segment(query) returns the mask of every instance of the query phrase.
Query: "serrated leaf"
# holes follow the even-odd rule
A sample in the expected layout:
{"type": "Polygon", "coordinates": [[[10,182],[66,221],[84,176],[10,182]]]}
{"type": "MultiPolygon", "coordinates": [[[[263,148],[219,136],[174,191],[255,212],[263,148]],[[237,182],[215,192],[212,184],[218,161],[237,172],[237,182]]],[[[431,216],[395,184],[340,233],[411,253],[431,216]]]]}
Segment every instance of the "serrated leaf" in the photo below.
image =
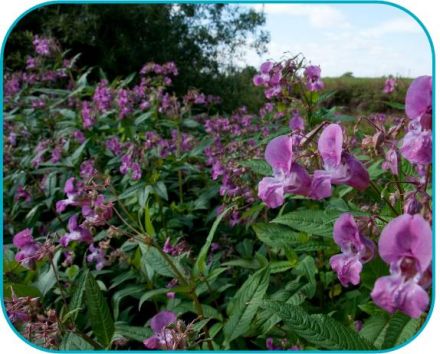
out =
{"type": "Polygon", "coordinates": [[[300,261],[296,268],[298,272],[306,277],[308,281],[307,288],[303,288],[305,294],[308,298],[312,298],[316,292],[316,280],[315,276],[318,272],[314,259],[310,256],[306,256],[305,258],[300,261]]]}
{"type": "Polygon", "coordinates": [[[299,242],[299,234],[291,229],[292,228],[282,225],[278,224],[258,223],[252,226],[259,240],[271,247],[276,247],[283,248],[281,247],[291,246],[299,242]]]}
{"type": "Polygon", "coordinates": [[[264,160],[258,160],[254,159],[256,160],[249,160],[240,162],[240,165],[247,167],[253,172],[257,174],[257,175],[266,176],[272,175],[272,169],[268,163],[264,160]]]}
{"type": "Polygon", "coordinates": [[[323,348],[337,350],[371,350],[376,348],[358,334],[330,317],[323,315],[310,315],[301,307],[283,303],[283,302],[266,301],[262,303],[262,307],[271,310],[283,320],[287,327],[298,335],[311,343],[323,348]]]}
{"type": "MultiPolygon", "coordinates": [[[[79,308],[83,307],[83,301],[85,292],[86,282],[87,277],[90,271],[86,270],[77,278],[77,279],[74,284],[75,284],[75,289],[70,300],[69,305],[69,311],[74,311],[79,308]]],[[[77,317],[78,313],[79,312],[76,312],[71,315],[72,320],[75,321],[77,317]]]]}
{"type": "Polygon", "coordinates": [[[249,329],[252,321],[259,307],[259,303],[263,299],[269,284],[269,267],[265,267],[252,275],[246,280],[237,292],[232,300],[231,314],[225,324],[223,330],[225,338],[224,339],[224,345],[228,346],[231,341],[246,333],[249,329]]]}
{"type": "Polygon", "coordinates": [[[271,221],[274,223],[284,225],[296,230],[308,233],[309,234],[327,237],[332,237],[333,229],[333,225],[336,219],[340,216],[341,212],[333,210],[299,210],[297,211],[291,212],[280,216],[271,221]]]}
{"type": "Polygon", "coordinates": [[[112,297],[113,309],[113,317],[114,319],[118,319],[119,313],[119,307],[120,303],[125,297],[129,296],[133,297],[138,298],[145,292],[145,286],[143,285],[131,285],[129,286],[123,288],[123,289],[116,291],[112,297]]]}
{"type": "Polygon", "coordinates": [[[389,316],[383,314],[380,315],[372,316],[365,321],[362,328],[360,332],[359,332],[361,336],[373,343],[379,347],[383,344],[384,335],[387,324],[388,324],[389,316]]]}
{"type": "Polygon", "coordinates": [[[68,332],[63,338],[60,345],[59,349],[62,350],[73,351],[71,350],[80,351],[87,351],[96,349],[98,348],[95,348],[84,339],[78,335],[72,332],[68,332]]]}
{"type": "Polygon", "coordinates": [[[111,343],[114,331],[114,324],[109,307],[103,294],[95,278],[89,273],[86,278],[86,286],[85,291],[87,302],[88,315],[89,317],[93,332],[100,343],[106,348],[111,343]]]}
{"type": "MultiPolygon", "coordinates": [[[[173,268],[164,258],[159,251],[154,247],[142,244],[140,244],[142,255],[142,261],[149,265],[155,272],[162,276],[176,278],[177,276],[173,268]]],[[[177,269],[183,274],[185,273],[180,264],[174,257],[169,256],[169,258],[177,269]]]]}
{"type": "Polygon", "coordinates": [[[389,321],[388,326],[386,330],[384,340],[382,345],[382,349],[392,348],[404,342],[414,336],[417,331],[420,321],[419,319],[413,319],[406,315],[399,312],[394,314],[389,321]]]}
{"type": "Polygon", "coordinates": [[[121,338],[121,337],[130,339],[142,342],[146,339],[152,336],[152,330],[146,327],[132,326],[120,322],[116,322],[115,325],[114,339],[121,338]]]}

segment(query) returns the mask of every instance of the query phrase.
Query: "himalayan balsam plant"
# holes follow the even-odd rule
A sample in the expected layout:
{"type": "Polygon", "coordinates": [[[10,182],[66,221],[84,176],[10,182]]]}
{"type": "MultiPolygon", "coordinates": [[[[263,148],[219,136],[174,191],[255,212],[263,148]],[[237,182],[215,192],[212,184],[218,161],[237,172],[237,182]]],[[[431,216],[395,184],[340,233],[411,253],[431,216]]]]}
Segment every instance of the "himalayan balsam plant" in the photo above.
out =
{"type": "MultiPolygon", "coordinates": [[[[374,350],[394,347],[413,337],[425,321],[430,308],[432,260],[432,77],[418,77],[410,83],[404,103],[389,101],[395,112],[353,116],[341,113],[341,107],[328,107],[327,102],[336,93],[326,89],[319,65],[311,65],[301,55],[280,62],[266,61],[252,80],[267,100],[256,115],[244,106],[227,115],[221,111],[221,99],[192,88],[180,97],[172,91],[173,80],[180,74],[174,62],[148,63],[127,78],[110,81],[101,71],[77,67],[77,57],[68,57],[54,38],[32,37],[33,50],[21,71],[4,71],[4,298],[9,322],[29,341],[46,348],[68,350],[224,350],[228,349],[275,350],[374,350]]],[[[388,77],[383,85],[383,101],[391,99],[404,80],[388,77]]]]}

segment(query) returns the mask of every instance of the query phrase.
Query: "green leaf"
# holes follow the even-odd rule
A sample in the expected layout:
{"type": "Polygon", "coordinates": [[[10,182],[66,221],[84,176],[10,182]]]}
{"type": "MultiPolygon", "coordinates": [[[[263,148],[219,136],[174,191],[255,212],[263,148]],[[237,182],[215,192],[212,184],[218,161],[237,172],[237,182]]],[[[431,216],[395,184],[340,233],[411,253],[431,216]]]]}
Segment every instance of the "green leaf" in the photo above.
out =
{"type": "Polygon", "coordinates": [[[11,299],[12,293],[11,288],[16,296],[19,297],[27,297],[27,296],[35,298],[36,297],[41,297],[41,293],[39,289],[33,286],[24,284],[16,283],[4,283],[3,285],[4,293],[4,297],[9,299],[10,297],[11,299]]]}
{"type": "Polygon", "coordinates": [[[258,175],[265,176],[272,175],[272,169],[268,163],[264,160],[258,160],[254,159],[256,160],[249,160],[240,162],[240,166],[241,165],[245,167],[248,167],[250,170],[258,175]]]}
{"type": "Polygon", "coordinates": [[[232,302],[231,315],[226,322],[223,329],[224,335],[224,345],[228,347],[230,342],[247,332],[258,309],[260,301],[263,299],[269,284],[269,267],[265,267],[252,275],[244,282],[231,301],[232,302]]]}
{"type": "Polygon", "coordinates": [[[360,332],[359,331],[360,335],[375,345],[379,347],[383,344],[385,331],[389,320],[389,316],[384,314],[379,315],[373,316],[367,319],[364,324],[360,332]]]}
{"type": "Polygon", "coordinates": [[[52,267],[48,267],[50,268],[45,272],[41,274],[40,275],[35,283],[35,285],[39,290],[43,296],[47,294],[52,288],[56,283],[56,277],[54,271],[52,267]]]}
{"type": "MultiPolygon", "coordinates": [[[[90,271],[86,270],[81,273],[81,274],[74,284],[75,288],[69,303],[69,312],[74,311],[83,306],[83,302],[85,292],[86,284],[86,280],[90,271]]],[[[73,321],[75,321],[77,317],[78,313],[79,312],[74,312],[71,317],[73,321]]]]}
{"type": "Polygon", "coordinates": [[[252,226],[259,240],[271,247],[276,247],[283,248],[281,247],[291,246],[299,242],[299,234],[287,226],[276,224],[258,223],[252,226]]]}
{"type": "Polygon", "coordinates": [[[92,275],[89,273],[86,278],[86,286],[85,291],[87,302],[88,315],[89,317],[93,332],[100,343],[105,347],[110,345],[114,331],[114,324],[109,307],[102,292],[101,291],[98,284],[92,275]]]}
{"type": "Polygon", "coordinates": [[[152,330],[146,327],[132,326],[126,324],[121,322],[116,322],[115,325],[114,339],[121,338],[121,337],[130,339],[142,342],[147,338],[152,337],[152,330]]]}
{"type": "Polygon", "coordinates": [[[76,166],[78,163],[84,150],[87,145],[89,140],[87,138],[73,153],[72,155],[66,158],[66,164],[71,167],[76,166]]]}
{"type": "Polygon", "coordinates": [[[145,290],[145,286],[143,285],[132,285],[128,286],[123,288],[123,289],[116,291],[112,297],[113,309],[113,317],[114,319],[118,319],[119,313],[119,307],[120,303],[125,297],[129,296],[137,298],[141,296],[144,292],[145,290]]]}
{"type": "Polygon", "coordinates": [[[78,335],[72,332],[68,332],[63,338],[59,348],[61,350],[65,350],[72,351],[70,350],[81,351],[87,351],[96,349],[84,339],[78,335]]]}
{"type": "Polygon", "coordinates": [[[375,349],[370,343],[354,331],[346,327],[339,322],[326,315],[309,315],[302,307],[288,304],[277,301],[266,301],[261,304],[263,308],[271,310],[283,320],[287,327],[297,335],[303,338],[309,342],[325,349],[336,350],[370,350],[375,349]]]}
{"type": "Polygon", "coordinates": [[[193,271],[194,276],[197,276],[199,274],[206,274],[206,261],[207,255],[211,246],[212,241],[216,231],[222,219],[232,207],[229,207],[222,212],[216,219],[213,224],[210,230],[207,238],[204,245],[200,251],[194,266],[193,271]]]}
{"type": "Polygon", "coordinates": [[[144,122],[146,120],[150,118],[152,114],[152,111],[148,111],[148,112],[142,114],[136,118],[134,124],[137,126],[144,122]]]}
{"type": "Polygon", "coordinates": [[[415,335],[419,327],[420,323],[420,319],[413,319],[408,316],[401,313],[396,313],[392,315],[385,333],[384,341],[382,345],[382,349],[392,348],[406,341],[415,335]]]}
{"type": "Polygon", "coordinates": [[[314,259],[310,256],[306,256],[305,258],[300,261],[296,268],[297,271],[302,274],[306,277],[308,281],[307,286],[303,290],[305,294],[308,298],[312,298],[316,292],[316,280],[315,276],[318,272],[314,259]]]}
{"type": "Polygon", "coordinates": [[[165,185],[162,181],[158,181],[153,187],[154,190],[157,195],[161,198],[167,201],[168,201],[168,196],[167,189],[165,185]]]}
{"type": "MultiPolygon", "coordinates": [[[[173,278],[178,277],[174,270],[172,266],[167,262],[161,254],[159,250],[154,247],[142,244],[140,244],[142,255],[142,261],[149,265],[154,271],[160,275],[173,278]]],[[[168,255],[169,259],[180,272],[180,273],[185,274],[185,273],[178,261],[173,257],[169,256],[168,255]]]]}
{"type": "Polygon", "coordinates": [[[341,212],[334,210],[300,210],[288,213],[276,218],[271,222],[288,226],[296,230],[319,236],[332,237],[333,229],[333,225],[336,219],[340,216],[341,212]]]}

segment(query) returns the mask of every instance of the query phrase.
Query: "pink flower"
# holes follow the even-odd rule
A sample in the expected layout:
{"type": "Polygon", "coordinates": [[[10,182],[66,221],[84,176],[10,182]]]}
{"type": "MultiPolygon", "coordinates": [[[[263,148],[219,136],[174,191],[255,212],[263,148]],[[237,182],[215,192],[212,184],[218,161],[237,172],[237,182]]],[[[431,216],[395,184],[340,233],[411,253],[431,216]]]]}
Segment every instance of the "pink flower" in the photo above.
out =
{"type": "Polygon", "coordinates": [[[390,222],[383,230],[378,243],[380,257],[390,266],[390,275],[377,279],[371,295],[374,302],[387,311],[392,313],[399,310],[414,318],[419,317],[429,304],[429,297],[423,286],[423,279],[431,266],[432,252],[432,232],[429,223],[420,215],[403,214],[390,222]]]}
{"type": "Polygon", "coordinates": [[[372,241],[360,234],[358,227],[352,215],[348,213],[344,213],[336,221],[334,225],[333,237],[335,241],[341,248],[342,254],[335,255],[330,258],[330,264],[332,268],[337,274],[342,285],[346,287],[350,284],[357,285],[360,281],[360,275],[364,263],[368,262],[374,256],[374,245],[372,241]]]}
{"type": "Polygon", "coordinates": [[[432,76],[422,76],[415,79],[408,88],[405,101],[405,110],[407,115],[410,119],[419,121],[423,129],[427,129],[430,130],[432,125],[432,76]]]}
{"type": "Polygon", "coordinates": [[[383,90],[384,93],[388,94],[392,93],[395,89],[396,83],[397,83],[396,79],[390,77],[386,79],[385,82],[383,90]]]}
{"type": "Polygon", "coordinates": [[[261,180],[258,187],[258,196],[271,208],[275,208],[282,205],[285,193],[308,195],[310,186],[310,177],[304,169],[298,164],[292,161],[293,156],[292,147],[292,138],[286,135],[284,135],[274,139],[267,145],[265,153],[265,158],[273,170],[274,177],[266,177],[261,180]]]}
{"type": "Polygon", "coordinates": [[[78,215],[76,214],[69,218],[68,227],[69,232],[62,236],[59,242],[63,247],[67,247],[71,241],[75,241],[79,242],[92,243],[93,241],[92,235],[88,229],[81,225],[78,225],[78,215]]]}
{"type": "Polygon", "coordinates": [[[309,91],[319,91],[323,89],[324,88],[324,84],[322,80],[321,79],[321,70],[319,66],[310,65],[305,68],[304,73],[305,76],[307,81],[306,86],[309,91]]]}
{"type": "Polygon", "coordinates": [[[26,268],[33,268],[36,261],[39,257],[38,251],[41,249],[41,245],[33,239],[32,233],[31,229],[28,228],[23,230],[16,234],[13,238],[13,245],[19,249],[15,257],[16,261],[26,268]]]}
{"type": "Polygon", "coordinates": [[[166,328],[176,322],[177,318],[176,314],[170,311],[162,311],[151,318],[150,322],[150,326],[155,334],[143,341],[146,348],[151,349],[174,349],[175,344],[174,335],[174,330],[166,328]]]}
{"type": "Polygon", "coordinates": [[[396,150],[394,148],[390,148],[387,152],[385,156],[385,160],[382,164],[382,169],[387,170],[389,169],[392,174],[394,175],[398,175],[398,158],[396,150]]]}

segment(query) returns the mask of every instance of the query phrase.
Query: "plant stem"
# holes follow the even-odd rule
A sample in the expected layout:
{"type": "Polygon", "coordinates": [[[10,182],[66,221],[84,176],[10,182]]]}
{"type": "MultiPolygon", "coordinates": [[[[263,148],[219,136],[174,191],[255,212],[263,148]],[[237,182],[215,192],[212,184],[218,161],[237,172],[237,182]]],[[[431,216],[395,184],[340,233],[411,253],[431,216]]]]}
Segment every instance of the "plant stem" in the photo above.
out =
{"type": "MultiPolygon", "coordinates": [[[[396,216],[399,216],[400,214],[394,207],[391,203],[387,198],[383,198],[384,200],[396,216]]],[[[381,193],[376,184],[372,181],[370,181],[370,185],[378,194],[381,198],[381,193]]]]}

